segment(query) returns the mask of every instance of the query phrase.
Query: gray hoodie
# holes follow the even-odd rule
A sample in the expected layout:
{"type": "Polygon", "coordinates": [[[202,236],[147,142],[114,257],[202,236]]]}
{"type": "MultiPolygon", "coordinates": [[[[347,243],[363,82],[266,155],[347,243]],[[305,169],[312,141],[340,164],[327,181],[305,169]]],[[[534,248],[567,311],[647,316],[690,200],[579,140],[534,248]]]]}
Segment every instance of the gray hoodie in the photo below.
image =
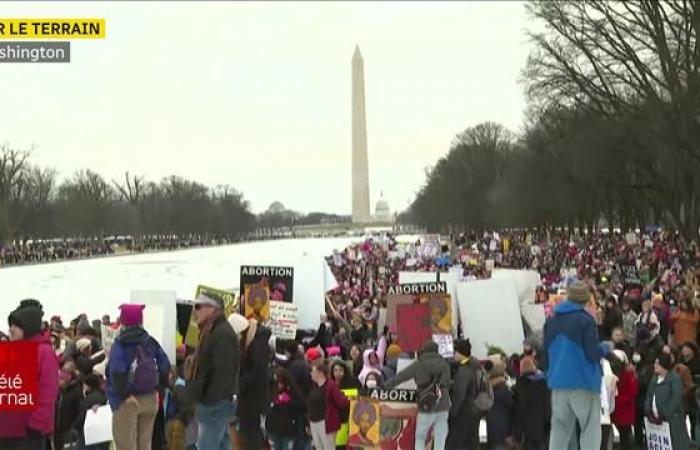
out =
{"type": "Polygon", "coordinates": [[[450,369],[448,364],[438,352],[438,346],[435,342],[429,341],[423,346],[418,360],[400,372],[384,386],[386,389],[390,389],[409,380],[413,379],[418,387],[418,391],[427,386],[435,377],[439,377],[439,382],[442,394],[439,403],[433,412],[449,411],[450,407],[450,402],[449,389],[451,381],[450,369]]]}

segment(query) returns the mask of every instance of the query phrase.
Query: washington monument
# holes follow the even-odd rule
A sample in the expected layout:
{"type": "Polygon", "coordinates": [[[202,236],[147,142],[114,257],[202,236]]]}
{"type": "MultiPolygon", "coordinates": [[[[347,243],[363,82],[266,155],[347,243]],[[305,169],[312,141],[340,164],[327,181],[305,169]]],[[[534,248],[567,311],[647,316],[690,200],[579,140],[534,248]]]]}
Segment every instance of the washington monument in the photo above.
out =
{"type": "Polygon", "coordinates": [[[369,183],[365,103],[364,68],[363,58],[357,45],[352,60],[352,187],[352,219],[354,223],[365,223],[370,221],[369,183]]]}

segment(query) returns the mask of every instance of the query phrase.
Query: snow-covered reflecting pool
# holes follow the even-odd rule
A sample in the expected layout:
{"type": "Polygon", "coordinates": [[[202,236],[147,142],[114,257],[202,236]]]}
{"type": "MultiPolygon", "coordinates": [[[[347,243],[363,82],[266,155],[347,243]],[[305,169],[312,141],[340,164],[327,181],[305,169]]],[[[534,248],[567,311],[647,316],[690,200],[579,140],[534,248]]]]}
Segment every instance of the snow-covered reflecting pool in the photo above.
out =
{"type": "MultiPolygon", "coordinates": [[[[6,318],[22,299],[30,297],[40,300],[44,304],[45,320],[56,314],[61,316],[65,324],[80,313],[86,313],[91,320],[106,314],[116,317],[118,305],[129,300],[131,290],[171,290],[177,293],[178,298],[192,299],[197,285],[203,284],[226,289],[238,287],[240,264],[272,264],[278,261],[291,261],[301,258],[321,258],[331,254],[334,249],[341,249],[352,242],[353,238],[327,238],[323,239],[293,239],[245,243],[216,247],[146,254],[119,256],[0,269],[0,329],[7,329],[6,318]]],[[[295,279],[295,285],[305,281],[295,279]]]]}

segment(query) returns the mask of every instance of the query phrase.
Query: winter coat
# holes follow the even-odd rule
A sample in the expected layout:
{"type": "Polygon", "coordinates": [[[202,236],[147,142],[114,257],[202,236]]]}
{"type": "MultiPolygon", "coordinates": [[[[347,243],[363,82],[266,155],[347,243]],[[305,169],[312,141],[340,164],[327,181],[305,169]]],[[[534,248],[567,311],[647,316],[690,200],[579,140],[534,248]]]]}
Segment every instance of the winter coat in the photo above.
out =
{"type": "Polygon", "coordinates": [[[424,345],[418,360],[413,363],[397,374],[393,379],[386,383],[385,388],[389,390],[400,384],[412,379],[415,381],[419,392],[430,384],[432,380],[437,378],[441,389],[441,397],[433,412],[441,412],[450,410],[450,400],[449,389],[451,381],[450,371],[450,367],[443,357],[438,354],[438,347],[436,343],[429,341],[424,345]]]}
{"type": "Polygon", "coordinates": [[[584,305],[573,302],[567,300],[555,307],[554,316],[547,320],[544,327],[548,385],[551,390],[560,389],[564,390],[577,389],[585,390],[599,394],[602,376],[600,364],[600,359],[607,353],[608,348],[599,343],[598,335],[595,323],[591,316],[584,310],[584,305]]]}
{"type": "Polygon", "coordinates": [[[657,376],[654,376],[648,388],[645,403],[645,413],[648,417],[652,417],[652,401],[656,395],[656,403],[660,419],[664,421],[669,422],[673,448],[678,449],[686,449],[690,447],[688,434],[685,422],[685,413],[683,407],[683,389],[682,382],[675,372],[669,371],[664,379],[661,383],[657,383],[657,376]]]}
{"type": "Polygon", "coordinates": [[[136,359],[137,346],[142,345],[148,353],[155,358],[160,377],[160,387],[165,388],[168,384],[171,366],[167,356],[158,342],[140,327],[123,328],[119,335],[115,340],[110,350],[110,355],[106,369],[107,395],[111,409],[115,411],[119,408],[123,401],[133,394],[128,382],[128,376],[132,362],[136,359]]]}
{"type": "Polygon", "coordinates": [[[549,434],[551,411],[551,395],[544,374],[540,371],[533,373],[526,374],[519,377],[514,388],[515,416],[513,426],[513,436],[520,442],[524,441],[543,442],[549,434]]]}
{"type": "Polygon", "coordinates": [[[683,393],[684,407],[687,411],[693,401],[694,403],[694,396],[695,384],[691,373],[688,367],[683,364],[676,364],[674,367],[674,372],[678,375],[682,382],[683,386],[683,393]]]}
{"type": "Polygon", "coordinates": [[[660,328],[661,324],[658,317],[656,313],[653,310],[648,313],[643,313],[639,314],[636,324],[637,328],[646,327],[650,332],[652,337],[656,337],[660,332],[660,328]]]}
{"type": "MultiPolygon", "coordinates": [[[[49,435],[54,432],[55,424],[55,414],[56,404],[59,392],[58,382],[59,374],[58,360],[55,354],[48,335],[39,333],[26,340],[26,341],[38,343],[38,400],[38,408],[32,412],[0,412],[0,438],[19,438],[27,436],[28,429],[37,431],[44,435],[49,435]]],[[[25,310],[18,310],[12,314],[23,314],[25,310]]]]}
{"type": "Polygon", "coordinates": [[[310,375],[310,366],[299,353],[293,355],[286,367],[289,372],[297,384],[303,396],[306,397],[310,392],[312,385],[312,381],[310,375]]]}
{"type": "Polygon", "coordinates": [[[297,425],[296,421],[300,419],[300,411],[304,410],[303,400],[297,397],[289,390],[275,394],[269,411],[266,416],[265,427],[268,432],[276,438],[294,438],[297,432],[297,425]]]}
{"type": "Polygon", "coordinates": [[[324,385],[325,401],[325,421],[326,433],[330,434],[336,432],[340,429],[342,422],[342,417],[343,411],[349,408],[350,403],[348,398],[340,391],[334,381],[330,379],[327,379],[324,385]]]}
{"type": "Polygon", "coordinates": [[[512,430],[514,411],[515,406],[513,396],[503,379],[494,384],[492,379],[494,395],[494,402],[492,407],[486,414],[488,443],[492,445],[497,444],[504,444],[507,437],[512,435],[512,430]]]}
{"type": "Polygon", "coordinates": [[[615,410],[612,415],[612,421],[617,427],[631,426],[635,424],[636,416],[636,400],[639,388],[638,381],[633,368],[628,366],[620,376],[617,386],[617,395],[615,398],[615,410]]]}
{"type": "Polygon", "coordinates": [[[479,415],[474,406],[474,400],[476,396],[476,375],[480,369],[480,365],[478,360],[474,358],[470,358],[459,365],[450,390],[450,397],[451,401],[450,414],[452,418],[472,416],[479,415]]]}
{"type": "Polygon", "coordinates": [[[55,432],[62,435],[70,431],[73,427],[80,414],[80,406],[84,398],[82,384],[74,380],[60,390],[58,400],[56,404],[56,421],[55,432]]]}
{"type": "Polygon", "coordinates": [[[81,374],[86,375],[92,373],[94,366],[100,363],[106,359],[104,353],[97,356],[89,356],[79,353],[74,360],[77,368],[81,374]]]}
{"type": "Polygon", "coordinates": [[[92,406],[103,406],[107,404],[107,396],[102,390],[90,390],[82,400],[80,406],[80,413],[75,422],[75,428],[81,433],[83,432],[85,420],[88,411],[94,407],[92,406]]]}
{"type": "Polygon", "coordinates": [[[682,309],[678,309],[671,315],[671,321],[673,324],[673,339],[677,346],[680,346],[689,341],[695,343],[697,340],[698,324],[700,321],[700,314],[697,309],[693,309],[693,312],[680,310],[682,309]]]}
{"type": "Polygon", "coordinates": [[[384,363],[384,357],[386,352],[387,344],[386,338],[383,335],[379,342],[376,350],[370,349],[365,350],[363,354],[363,366],[358,377],[360,384],[364,386],[366,377],[370,373],[375,373],[381,377],[382,377],[382,370],[384,363]],[[370,362],[370,357],[372,354],[376,355],[378,360],[378,366],[372,366],[370,362]]]}
{"type": "Polygon", "coordinates": [[[199,349],[199,360],[197,370],[193,379],[186,383],[186,391],[188,395],[188,402],[192,404],[199,403],[212,406],[221,400],[232,400],[233,395],[237,393],[240,355],[240,347],[238,337],[226,319],[222,317],[215,322],[207,339],[199,349]]]}
{"type": "Polygon", "coordinates": [[[242,417],[255,418],[265,413],[269,407],[271,401],[269,364],[270,360],[270,351],[268,343],[272,332],[266,327],[258,326],[254,337],[241,358],[238,403],[238,415],[242,417]]]}

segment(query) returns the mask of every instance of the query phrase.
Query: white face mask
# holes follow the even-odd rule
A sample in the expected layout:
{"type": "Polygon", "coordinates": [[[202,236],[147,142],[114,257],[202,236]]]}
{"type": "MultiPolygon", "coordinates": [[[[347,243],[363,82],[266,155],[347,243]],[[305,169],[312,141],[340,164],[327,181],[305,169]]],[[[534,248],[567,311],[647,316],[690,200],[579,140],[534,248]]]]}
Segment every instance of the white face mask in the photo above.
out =
{"type": "Polygon", "coordinates": [[[373,389],[377,387],[377,381],[374,379],[370,379],[366,381],[366,384],[367,388],[373,389]]]}
{"type": "Polygon", "coordinates": [[[632,358],[634,363],[637,364],[641,361],[641,356],[637,353],[635,353],[632,358]]]}

